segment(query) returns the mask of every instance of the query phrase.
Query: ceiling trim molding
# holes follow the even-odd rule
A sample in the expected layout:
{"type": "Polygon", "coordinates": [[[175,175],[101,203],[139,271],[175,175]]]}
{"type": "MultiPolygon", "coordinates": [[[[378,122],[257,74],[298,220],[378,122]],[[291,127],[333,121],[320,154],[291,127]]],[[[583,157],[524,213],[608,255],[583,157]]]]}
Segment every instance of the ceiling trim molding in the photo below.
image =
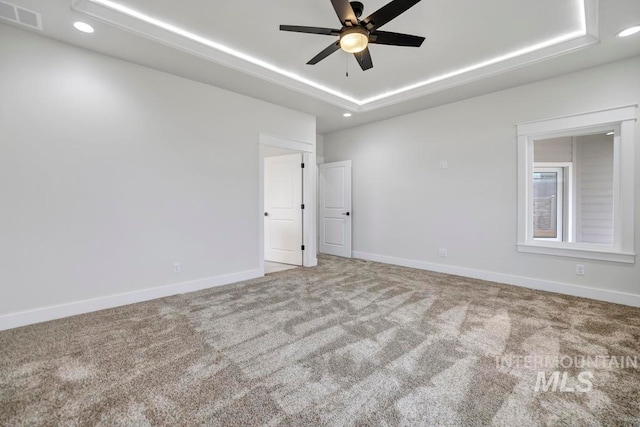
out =
{"type": "Polygon", "coordinates": [[[364,100],[360,111],[367,111],[384,107],[468,83],[482,79],[566,54],[593,44],[598,43],[599,39],[589,35],[584,35],[531,52],[523,53],[515,57],[509,57],[495,61],[486,61],[480,65],[476,65],[468,67],[462,71],[458,71],[433,78],[419,84],[406,88],[400,92],[383,94],[364,100]]]}
{"type": "Polygon", "coordinates": [[[298,75],[279,68],[267,62],[233,50],[221,44],[185,30],[160,21],[155,22],[154,18],[146,17],[141,13],[126,8],[116,9],[104,5],[117,6],[115,2],[105,0],[100,3],[90,0],[77,0],[72,4],[72,8],[107,24],[118,27],[148,39],[190,54],[222,65],[311,96],[334,105],[349,109],[357,109],[359,105],[357,99],[298,75]]]}
{"type": "Polygon", "coordinates": [[[193,55],[228,67],[269,82],[274,83],[320,100],[354,112],[364,112],[388,106],[457,86],[555,57],[577,50],[598,42],[598,0],[576,0],[580,6],[582,23],[581,28],[531,46],[416,83],[378,94],[366,99],[359,99],[279,67],[266,61],[232,49],[222,44],[127,7],[113,0],[74,0],[71,8],[110,25],[119,27],[146,38],[193,55]]]}

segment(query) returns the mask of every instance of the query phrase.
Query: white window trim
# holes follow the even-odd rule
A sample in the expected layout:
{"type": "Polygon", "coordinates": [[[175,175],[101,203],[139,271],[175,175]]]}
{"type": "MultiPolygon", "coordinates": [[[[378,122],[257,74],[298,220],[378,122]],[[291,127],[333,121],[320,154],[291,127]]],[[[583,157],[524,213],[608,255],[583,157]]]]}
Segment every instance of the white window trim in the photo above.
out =
{"type": "Polygon", "coordinates": [[[518,145],[518,220],[517,251],[522,252],[627,263],[635,263],[634,240],[634,204],[635,200],[634,179],[635,156],[634,152],[635,138],[635,126],[637,105],[623,107],[521,124],[517,125],[518,145]],[[541,241],[533,238],[532,206],[528,203],[531,196],[534,164],[533,143],[534,139],[547,138],[563,135],[570,135],[598,127],[607,127],[615,129],[614,144],[614,245],[604,245],[567,242],[541,241]]]}

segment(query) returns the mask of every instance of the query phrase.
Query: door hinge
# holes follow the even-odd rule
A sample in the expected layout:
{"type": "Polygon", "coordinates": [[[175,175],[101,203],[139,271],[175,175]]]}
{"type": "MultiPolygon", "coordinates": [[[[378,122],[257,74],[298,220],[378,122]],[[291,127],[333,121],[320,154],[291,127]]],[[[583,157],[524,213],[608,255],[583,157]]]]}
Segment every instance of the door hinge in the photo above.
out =
{"type": "Polygon", "coordinates": [[[305,168],[305,164],[303,163],[301,163],[301,168],[305,168]]]}
{"type": "Polygon", "coordinates": [[[305,245],[301,245],[301,250],[305,251],[303,250],[305,250],[305,245]]]}
{"type": "Polygon", "coordinates": [[[305,209],[305,205],[303,204],[301,204],[301,209],[305,209]]]}

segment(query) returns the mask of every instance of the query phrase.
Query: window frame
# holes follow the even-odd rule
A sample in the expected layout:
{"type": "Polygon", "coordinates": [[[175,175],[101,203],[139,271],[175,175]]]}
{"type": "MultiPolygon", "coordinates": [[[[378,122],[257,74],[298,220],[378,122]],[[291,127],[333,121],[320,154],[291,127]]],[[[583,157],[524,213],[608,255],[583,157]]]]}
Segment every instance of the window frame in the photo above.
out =
{"type": "Polygon", "coordinates": [[[518,216],[517,251],[521,252],[628,263],[635,263],[634,240],[634,208],[635,198],[634,179],[635,157],[634,151],[637,105],[622,107],[519,124],[517,126],[518,156],[518,216]],[[614,192],[614,233],[612,245],[557,241],[547,241],[533,238],[533,178],[534,160],[533,143],[535,139],[543,139],[564,136],[574,136],[598,130],[614,129],[614,166],[613,170],[614,192]]]}

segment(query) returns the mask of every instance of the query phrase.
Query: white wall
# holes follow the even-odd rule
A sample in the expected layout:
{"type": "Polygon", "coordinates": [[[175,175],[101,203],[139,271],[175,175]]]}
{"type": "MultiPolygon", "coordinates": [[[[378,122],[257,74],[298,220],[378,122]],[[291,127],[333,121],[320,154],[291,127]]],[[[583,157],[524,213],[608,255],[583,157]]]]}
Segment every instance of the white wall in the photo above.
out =
{"type": "MultiPolygon", "coordinates": [[[[517,189],[516,124],[541,119],[640,103],[640,57],[561,77],[514,88],[324,136],[324,156],[326,162],[351,159],[353,163],[353,248],[356,256],[441,270],[517,284],[591,296],[640,305],[640,264],[626,265],[516,252],[517,189]],[[576,263],[585,264],[585,276],[576,276],[576,263]],[[438,257],[439,247],[448,249],[448,258],[438,257]],[[438,167],[441,160],[448,160],[448,170],[438,167]]],[[[640,170],[636,170],[636,247],[640,242],[639,206],[640,170]]],[[[640,150],[636,150],[636,166],[640,165],[640,150]]]]}
{"type": "Polygon", "coordinates": [[[274,157],[292,154],[298,153],[297,152],[293,150],[276,147],[268,146],[266,146],[265,149],[264,157],[274,157]]]}
{"type": "Polygon", "coordinates": [[[324,162],[324,136],[320,134],[319,133],[316,137],[316,155],[317,163],[320,164],[324,162]]]}
{"type": "Polygon", "coordinates": [[[573,139],[570,135],[565,137],[553,138],[548,139],[536,140],[534,144],[534,162],[573,162],[573,139]]]}
{"type": "MultiPolygon", "coordinates": [[[[263,273],[259,269],[259,132],[315,145],[315,117],[90,52],[0,25],[0,256],[0,329],[12,322],[2,315],[115,295],[196,280],[199,287],[263,273]],[[182,274],[172,275],[173,262],[181,262],[182,274]]],[[[65,312],[53,310],[41,318],[65,312]]]]}

